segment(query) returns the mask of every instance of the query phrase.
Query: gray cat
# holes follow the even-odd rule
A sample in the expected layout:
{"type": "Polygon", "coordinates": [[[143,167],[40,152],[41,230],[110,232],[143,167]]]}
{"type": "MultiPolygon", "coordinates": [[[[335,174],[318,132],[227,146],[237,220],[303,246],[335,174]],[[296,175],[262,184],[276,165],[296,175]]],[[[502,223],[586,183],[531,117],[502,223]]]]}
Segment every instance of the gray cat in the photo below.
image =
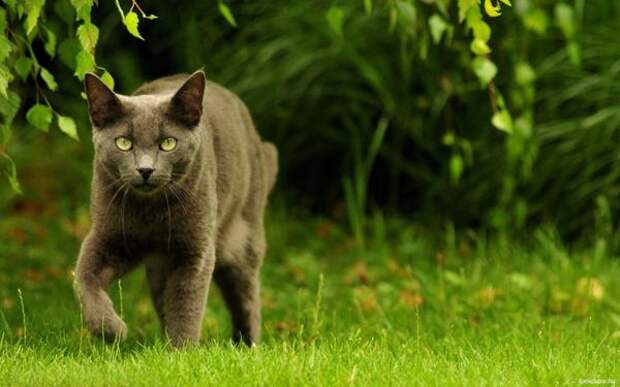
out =
{"type": "Polygon", "coordinates": [[[85,86],[93,132],[95,152],[91,190],[91,230],[83,242],[77,264],[74,286],[86,324],[92,333],[110,340],[127,338],[127,327],[115,311],[111,300],[105,291],[106,287],[139,264],[144,263],[154,305],[163,328],[173,346],[199,342],[208,289],[212,277],[219,286],[232,317],[234,341],[252,345],[260,340],[259,270],[266,250],[263,216],[268,197],[277,176],[277,150],[272,144],[260,140],[246,107],[236,95],[215,83],[207,82],[203,71],[190,75],[178,75],[162,78],[143,85],[131,96],[116,94],[94,75],[86,74],[85,86]]]}

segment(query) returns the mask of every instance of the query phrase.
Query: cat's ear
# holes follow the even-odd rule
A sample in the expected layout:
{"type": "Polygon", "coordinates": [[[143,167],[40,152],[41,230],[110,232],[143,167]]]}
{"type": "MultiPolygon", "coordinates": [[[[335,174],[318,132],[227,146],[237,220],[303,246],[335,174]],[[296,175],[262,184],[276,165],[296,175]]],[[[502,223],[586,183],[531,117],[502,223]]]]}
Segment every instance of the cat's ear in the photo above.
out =
{"type": "Polygon", "coordinates": [[[190,128],[196,126],[200,121],[203,109],[203,100],[206,84],[206,77],[204,71],[200,70],[192,74],[179,89],[172,98],[169,112],[173,119],[190,128]]]}
{"type": "Polygon", "coordinates": [[[91,73],[87,73],[84,78],[85,92],[87,97],[90,120],[94,127],[101,129],[111,124],[123,115],[123,106],[117,95],[112,91],[95,75],[91,73]]]}

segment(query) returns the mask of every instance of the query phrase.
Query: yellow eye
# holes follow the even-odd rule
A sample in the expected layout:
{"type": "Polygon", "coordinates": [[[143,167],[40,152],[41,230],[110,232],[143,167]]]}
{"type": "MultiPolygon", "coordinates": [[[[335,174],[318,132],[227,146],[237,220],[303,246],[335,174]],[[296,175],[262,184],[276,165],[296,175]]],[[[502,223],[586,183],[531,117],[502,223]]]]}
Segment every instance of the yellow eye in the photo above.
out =
{"type": "Polygon", "coordinates": [[[160,149],[167,152],[171,151],[175,148],[177,144],[177,140],[176,139],[172,137],[168,137],[163,140],[160,144],[160,149]]]}
{"type": "Polygon", "coordinates": [[[128,151],[132,149],[132,141],[125,137],[118,137],[115,139],[115,143],[118,149],[122,151],[128,151]]]}

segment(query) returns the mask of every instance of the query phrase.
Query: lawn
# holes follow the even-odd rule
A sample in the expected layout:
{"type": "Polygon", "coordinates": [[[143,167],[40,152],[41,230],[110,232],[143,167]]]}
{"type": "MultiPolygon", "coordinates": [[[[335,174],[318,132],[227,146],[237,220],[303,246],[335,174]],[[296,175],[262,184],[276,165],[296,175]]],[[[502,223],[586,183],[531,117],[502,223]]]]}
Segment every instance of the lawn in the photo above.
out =
{"type": "Polygon", "coordinates": [[[179,351],[170,350],[162,340],[141,269],[109,289],[131,332],[126,342],[106,345],[86,333],[71,288],[71,271],[80,240],[88,226],[86,210],[40,213],[37,209],[21,206],[0,221],[0,384],[7,385],[274,385],[559,385],[620,380],[620,259],[608,255],[604,240],[572,249],[562,245],[551,227],[538,229],[523,240],[465,232],[429,230],[401,219],[389,218],[374,222],[364,252],[356,248],[345,227],[336,222],[288,212],[276,206],[268,218],[270,250],[263,269],[263,343],[253,350],[230,345],[228,317],[217,289],[211,291],[201,346],[179,351]]]}

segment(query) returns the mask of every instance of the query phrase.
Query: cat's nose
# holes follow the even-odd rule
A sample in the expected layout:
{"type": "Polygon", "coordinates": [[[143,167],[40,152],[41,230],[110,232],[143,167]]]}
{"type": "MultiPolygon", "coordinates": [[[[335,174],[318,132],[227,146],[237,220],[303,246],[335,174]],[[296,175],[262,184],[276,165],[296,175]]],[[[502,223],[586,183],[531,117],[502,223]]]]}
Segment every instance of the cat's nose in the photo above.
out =
{"type": "Polygon", "coordinates": [[[154,168],[137,168],[137,170],[139,173],[143,178],[145,182],[147,181],[154,171],[154,168]]]}

